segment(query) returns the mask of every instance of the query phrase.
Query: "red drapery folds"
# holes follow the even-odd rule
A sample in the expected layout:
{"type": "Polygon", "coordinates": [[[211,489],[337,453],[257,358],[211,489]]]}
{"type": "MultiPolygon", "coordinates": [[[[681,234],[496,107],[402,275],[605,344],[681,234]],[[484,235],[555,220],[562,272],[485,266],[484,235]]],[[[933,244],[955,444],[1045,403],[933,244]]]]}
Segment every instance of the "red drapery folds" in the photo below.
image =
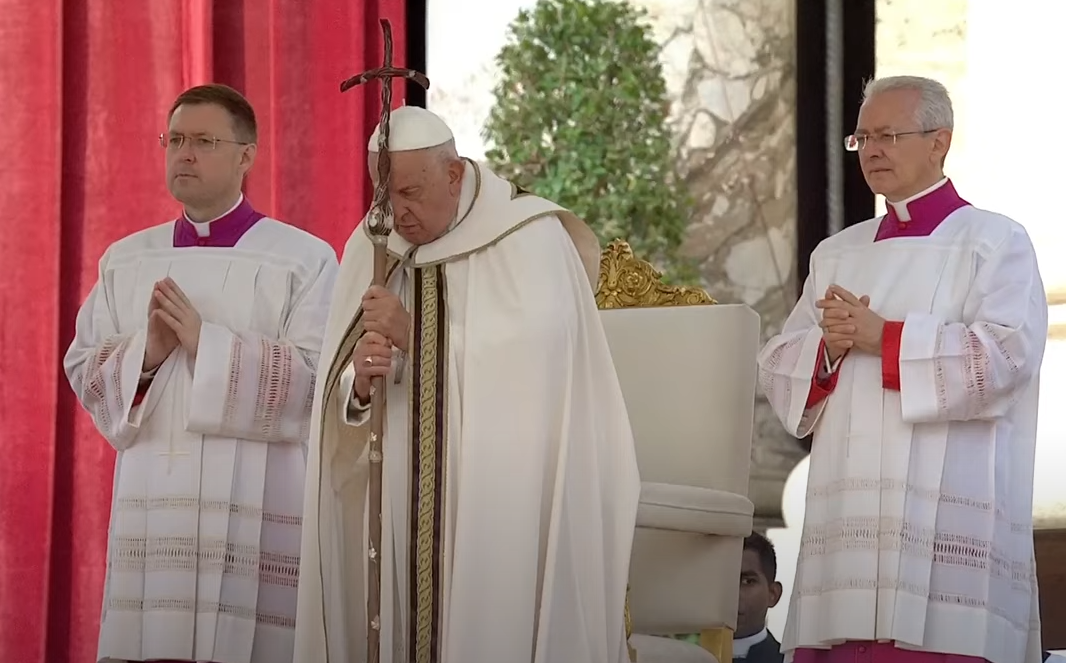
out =
{"type": "MultiPolygon", "coordinates": [[[[94,661],[101,600],[114,455],[77,404],[62,373],[61,359],[72,337],[75,312],[96,278],[98,260],[108,245],[124,235],[174,217],[180,210],[164,188],[164,156],[157,143],[170,103],[184,88],[207,82],[226,83],[245,93],[257,111],[261,146],[246,192],[257,209],[322,236],[339,250],[369,204],[365,146],[379,112],[379,90],[372,86],[340,95],[340,81],[381,61],[380,17],[392,20],[397,63],[404,63],[404,0],[153,0],[147,3],[106,0],[0,0],[0,213],[0,467],[0,651],[5,661],[52,663],[94,661]]],[[[403,82],[397,82],[393,98],[402,100],[403,82]]]]}

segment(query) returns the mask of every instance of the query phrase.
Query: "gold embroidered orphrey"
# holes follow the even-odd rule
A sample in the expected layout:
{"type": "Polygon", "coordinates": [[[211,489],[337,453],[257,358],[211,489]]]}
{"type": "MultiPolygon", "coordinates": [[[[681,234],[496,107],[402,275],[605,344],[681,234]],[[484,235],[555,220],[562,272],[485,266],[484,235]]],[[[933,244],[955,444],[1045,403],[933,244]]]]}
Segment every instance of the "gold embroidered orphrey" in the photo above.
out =
{"type": "Polygon", "coordinates": [[[442,598],[444,571],[444,547],[447,444],[448,329],[445,263],[414,269],[410,302],[413,302],[412,357],[408,378],[412,459],[410,493],[410,650],[411,663],[436,663],[441,659],[442,598]]]}
{"type": "MultiPolygon", "coordinates": [[[[383,32],[384,60],[382,66],[359,74],[342,82],[340,88],[341,93],[373,80],[381,80],[381,105],[377,143],[377,164],[378,180],[374,188],[373,202],[364,222],[374,246],[374,264],[372,286],[385,286],[387,282],[387,242],[392,229],[393,213],[389,191],[391,170],[390,138],[392,95],[392,79],[401,77],[415,82],[425,89],[429,88],[429,79],[419,71],[392,65],[393,44],[390,20],[382,18],[379,22],[383,32]]],[[[384,377],[378,376],[372,379],[370,410],[370,433],[368,439],[368,458],[370,463],[369,492],[368,554],[370,567],[367,590],[367,663],[377,663],[380,659],[380,608],[381,568],[380,564],[383,476],[383,456],[382,449],[386,411],[384,377]]]]}
{"type": "MultiPolygon", "coordinates": [[[[448,334],[445,276],[446,263],[413,269],[408,302],[413,302],[411,352],[414,361],[408,364],[407,375],[410,410],[410,446],[412,450],[410,516],[410,595],[410,630],[408,634],[411,663],[435,663],[440,660],[442,618],[444,505],[446,487],[447,429],[446,406],[448,334]]],[[[356,342],[363,334],[361,308],[347,330],[327,379],[326,398],[332,398],[333,389],[339,382],[342,368],[350,364],[356,342]]],[[[388,267],[386,282],[405,261],[392,258],[388,267]]]]}

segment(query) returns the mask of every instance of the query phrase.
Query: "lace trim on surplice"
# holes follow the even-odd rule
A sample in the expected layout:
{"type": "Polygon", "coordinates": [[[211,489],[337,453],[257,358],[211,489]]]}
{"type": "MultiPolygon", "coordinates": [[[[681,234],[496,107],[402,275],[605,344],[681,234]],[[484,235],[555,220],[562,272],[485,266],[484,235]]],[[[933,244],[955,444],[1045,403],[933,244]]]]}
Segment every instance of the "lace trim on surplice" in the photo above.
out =
{"type": "MultiPolygon", "coordinates": [[[[303,412],[309,413],[312,409],[315,391],[315,362],[304,352],[289,345],[271,341],[265,338],[259,339],[257,353],[253,358],[246,356],[254,345],[234,334],[231,344],[227,386],[223,404],[222,430],[235,432],[241,431],[240,414],[242,365],[254,363],[259,366],[258,377],[251,425],[262,439],[279,439],[284,436],[286,419],[293,415],[289,411],[291,398],[300,396],[292,394],[294,361],[302,362],[305,368],[310,369],[310,380],[302,400],[303,412]]],[[[310,431],[310,417],[301,417],[300,439],[306,439],[310,431]]]]}
{"type": "Polygon", "coordinates": [[[259,506],[244,504],[236,504],[223,500],[202,500],[196,497],[186,496],[146,497],[122,497],[115,500],[114,510],[150,511],[165,510],[187,510],[208,513],[227,512],[236,516],[256,519],[261,518],[264,523],[297,526],[302,526],[302,516],[266,512],[259,506]]]}
{"type": "MultiPolygon", "coordinates": [[[[299,556],[261,550],[258,545],[232,543],[221,537],[173,536],[140,536],[116,535],[111,538],[108,568],[109,572],[140,574],[174,572],[202,575],[226,575],[257,579],[259,583],[297,590],[299,574],[299,556]]],[[[106,607],[110,610],[133,611],[170,611],[225,614],[267,625],[288,628],[295,628],[295,619],[290,616],[268,613],[251,607],[222,602],[195,602],[191,599],[156,597],[147,599],[116,596],[109,596],[106,607]]],[[[245,504],[233,504],[223,500],[200,500],[194,497],[127,497],[116,499],[115,511],[199,510],[203,513],[228,513],[235,516],[261,520],[265,524],[300,527],[302,518],[298,516],[265,512],[261,507],[245,504]]]]}
{"type": "Polygon", "coordinates": [[[1013,382],[1014,376],[1019,370],[1018,364],[1005,346],[1001,328],[979,322],[979,327],[993,340],[994,350],[1001,357],[1009,375],[996,377],[991,358],[990,349],[972,329],[966,329],[961,340],[945,336],[948,327],[942,325],[937,330],[933,363],[938,409],[942,418],[947,419],[958,406],[952,407],[954,401],[948,396],[955,391],[960,377],[967,396],[963,401],[965,411],[955,415],[962,419],[975,419],[990,411],[994,402],[997,383],[1001,385],[1013,382]],[[962,376],[955,375],[953,380],[952,372],[958,373],[957,355],[953,357],[951,350],[957,350],[962,354],[962,376]],[[945,347],[946,343],[957,348],[945,347]],[[961,349],[957,347],[961,341],[961,349]]]}
{"type": "Polygon", "coordinates": [[[792,397],[792,386],[789,374],[793,371],[798,360],[798,346],[802,345],[805,339],[804,335],[797,335],[786,341],[773,350],[765,362],[763,370],[759,371],[760,388],[771,404],[779,412],[788,412],[792,397]],[[782,368],[785,358],[792,358],[791,364],[786,371],[782,368]]]}
{"type": "MultiPolygon", "coordinates": [[[[805,523],[800,546],[800,568],[809,560],[840,552],[861,550],[891,552],[929,561],[935,566],[979,570],[1019,592],[1029,592],[1036,571],[1030,561],[1011,560],[1011,556],[988,539],[955,533],[938,532],[932,527],[921,527],[900,517],[852,516],[832,519],[821,523],[805,523]]],[[[835,576],[823,577],[813,583],[804,582],[802,569],[797,576],[796,596],[803,597],[844,590],[894,591],[925,597],[930,601],[985,610],[1002,618],[1021,630],[1029,627],[1028,622],[1021,622],[1003,606],[991,604],[983,597],[933,591],[928,584],[915,584],[896,577],[877,577],[835,576]]],[[[919,499],[936,500],[941,504],[959,506],[992,515],[1009,529],[1012,535],[1031,535],[1031,524],[1010,520],[1004,511],[995,508],[992,502],[920,488],[901,480],[849,478],[809,487],[807,500],[833,498],[846,501],[848,492],[904,492],[919,499]]]]}
{"type": "MultiPolygon", "coordinates": [[[[807,498],[827,498],[831,495],[855,491],[884,492],[893,491],[906,493],[922,499],[937,501],[941,504],[968,508],[984,512],[992,512],[994,507],[990,500],[977,500],[964,496],[944,494],[937,490],[922,488],[906,481],[897,479],[844,478],[838,480],[811,486],[806,493],[807,498]]],[[[1032,531],[1031,523],[1010,521],[1011,533],[1026,534],[1032,531]]],[[[1005,522],[1009,520],[1003,509],[995,509],[995,518],[1005,522]]]]}
{"type": "Polygon", "coordinates": [[[299,556],[260,551],[257,546],[234,544],[221,539],[198,539],[193,536],[163,536],[155,537],[117,536],[112,539],[110,568],[116,571],[138,573],[164,572],[175,571],[202,574],[225,574],[249,578],[257,577],[260,583],[296,588],[299,574],[299,556]]]}
{"type": "Polygon", "coordinates": [[[173,612],[217,614],[227,615],[269,626],[294,629],[296,619],[288,616],[269,613],[240,606],[216,602],[196,602],[190,599],[179,599],[165,598],[146,600],[111,598],[107,604],[107,610],[141,612],[164,611],[173,612]]]}
{"type": "Polygon", "coordinates": [[[122,362],[125,348],[123,339],[117,336],[113,336],[106,339],[95,354],[86,364],[84,378],[85,390],[95,398],[94,409],[99,428],[105,431],[111,431],[113,420],[111,415],[112,411],[121,416],[124,412],[121,379],[122,362]],[[114,361],[110,371],[106,376],[103,367],[114,354],[114,361]],[[112,402],[108,403],[108,387],[109,383],[112,402]]]}

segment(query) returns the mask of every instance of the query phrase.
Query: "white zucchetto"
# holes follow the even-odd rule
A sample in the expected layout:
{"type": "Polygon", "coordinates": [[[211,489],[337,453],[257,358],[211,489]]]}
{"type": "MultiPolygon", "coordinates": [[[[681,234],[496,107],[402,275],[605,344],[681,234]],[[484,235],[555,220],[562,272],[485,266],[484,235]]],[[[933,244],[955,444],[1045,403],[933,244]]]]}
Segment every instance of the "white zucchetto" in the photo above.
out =
{"type": "MultiPolygon", "coordinates": [[[[413,151],[437,147],[454,139],[453,133],[444,121],[437,115],[423,108],[414,106],[402,106],[391,111],[389,125],[390,129],[389,142],[389,152],[413,151]]],[[[377,153],[380,130],[380,124],[369,139],[368,148],[369,153],[377,153]]]]}

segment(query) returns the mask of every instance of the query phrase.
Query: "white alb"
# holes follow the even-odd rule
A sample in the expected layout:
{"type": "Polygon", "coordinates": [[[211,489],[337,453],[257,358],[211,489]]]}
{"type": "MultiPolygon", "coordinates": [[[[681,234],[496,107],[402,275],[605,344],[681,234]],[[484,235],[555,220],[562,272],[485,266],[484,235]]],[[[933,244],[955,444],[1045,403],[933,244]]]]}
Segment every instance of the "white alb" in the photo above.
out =
{"type": "Polygon", "coordinates": [[[1032,244],[1023,227],[1004,216],[966,206],[954,212],[928,237],[902,237],[874,242],[879,218],[860,223],[824,241],[814,253],[802,296],[780,333],[768,343],[758,359],[762,387],[776,413],[794,436],[814,435],[800,557],[781,650],[788,652],[799,647],[825,648],[845,640],[889,640],[904,648],[975,656],[996,663],[1027,663],[1040,660],[1039,619],[1032,532],[1032,499],[1039,371],[1047,335],[1047,304],[1032,244]],[[832,283],[870,298],[872,309],[885,319],[904,321],[899,362],[901,390],[882,389],[882,358],[853,350],[841,364],[835,392],[815,407],[805,408],[822,336],[815,303],[832,283]]]}
{"type": "Polygon", "coordinates": [[[318,358],[338,261],[329,245],[291,226],[262,218],[231,248],[173,247],[173,222],[147,229],[113,244],[100,261],[99,279],[78,314],[76,336],[63,364],[75,393],[103,436],[117,451],[106,579],[98,657],[99,661],[168,659],[228,663],[292,663],[307,434],[318,358]],[[180,347],[160,366],[141,405],[133,406],[145,350],[148,305],[154,284],[168,275],[184,291],[204,320],[195,361],[180,347]]]}

